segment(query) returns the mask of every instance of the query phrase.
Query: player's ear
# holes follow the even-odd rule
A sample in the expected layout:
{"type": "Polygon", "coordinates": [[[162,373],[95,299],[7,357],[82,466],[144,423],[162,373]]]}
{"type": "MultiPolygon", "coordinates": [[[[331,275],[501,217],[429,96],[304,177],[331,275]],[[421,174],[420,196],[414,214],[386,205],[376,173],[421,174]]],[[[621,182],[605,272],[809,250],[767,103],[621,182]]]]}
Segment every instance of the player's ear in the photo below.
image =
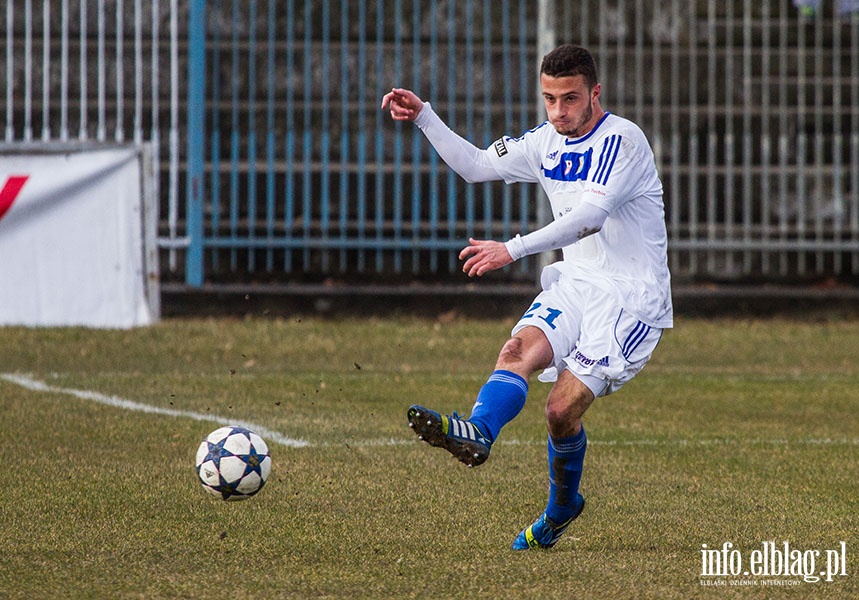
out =
{"type": "Polygon", "coordinates": [[[591,91],[592,98],[592,102],[598,100],[600,95],[601,89],[601,84],[597,82],[591,91]]]}

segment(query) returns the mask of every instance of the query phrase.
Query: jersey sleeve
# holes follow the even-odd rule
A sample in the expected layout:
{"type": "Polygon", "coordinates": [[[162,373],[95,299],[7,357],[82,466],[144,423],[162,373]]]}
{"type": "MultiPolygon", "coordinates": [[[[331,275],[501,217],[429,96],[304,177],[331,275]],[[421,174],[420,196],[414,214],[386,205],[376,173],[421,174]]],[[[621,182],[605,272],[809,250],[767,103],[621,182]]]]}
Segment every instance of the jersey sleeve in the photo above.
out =
{"type": "Polygon", "coordinates": [[[617,131],[605,137],[601,144],[593,149],[595,162],[589,175],[583,194],[582,199],[611,213],[626,202],[640,195],[648,185],[655,183],[660,185],[656,173],[653,155],[642,132],[631,129],[617,131]]]}
{"type": "Polygon", "coordinates": [[[528,131],[520,137],[516,138],[508,136],[501,137],[492,144],[487,150],[491,163],[496,171],[508,184],[516,182],[527,183],[539,182],[540,168],[539,159],[541,155],[540,148],[540,137],[541,129],[548,123],[545,122],[537,127],[528,131]]]}
{"type": "Polygon", "coordinates": [[[490,150],[482,150],[452,131],[433,110],[430,102],[426,102],[414,122],[424,134],[447,165],[460,175],[465,181],[472,183],[498,180],[502,178],[494,169],[489,158],[490,150]]]}

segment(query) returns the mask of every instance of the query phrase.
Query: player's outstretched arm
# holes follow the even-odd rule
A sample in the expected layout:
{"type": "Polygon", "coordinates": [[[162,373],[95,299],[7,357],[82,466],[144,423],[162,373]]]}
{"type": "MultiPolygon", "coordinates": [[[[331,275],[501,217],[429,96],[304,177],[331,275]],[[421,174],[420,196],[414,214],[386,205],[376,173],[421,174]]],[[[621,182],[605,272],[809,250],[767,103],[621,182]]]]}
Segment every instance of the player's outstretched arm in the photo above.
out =
{"type": "Polygon", "coordinates": [[[492,181],[501,179],[488,157],[487,150],[478,148],[448,128],[434,111],[429,103],[425,103],[412,91],[400,88],[394,88],[382,98],[381,109],[390,111],[392,119],[400,121],[413,121],[422,131],[444,161],[469,183],[492,181]]]}
{"type": "Polygon", "coordinates": [[[480,276],[490,271],[498,269],[510,264],[513,260],[504,243],[490,240],[476,240],[469,237],[469,245],[462,250],[459,255],[460,260],[464,260],[463,270],[469,277],[480,276]]]}
{"type": "Polygon", "coordinates": [[[401,88],[394,88],[384,96],[381,103],[381,110],[389,109],[392,119],[403,121],[414,121],[423,108],[424,103],[415,93],[409,90],[401,88]]]}

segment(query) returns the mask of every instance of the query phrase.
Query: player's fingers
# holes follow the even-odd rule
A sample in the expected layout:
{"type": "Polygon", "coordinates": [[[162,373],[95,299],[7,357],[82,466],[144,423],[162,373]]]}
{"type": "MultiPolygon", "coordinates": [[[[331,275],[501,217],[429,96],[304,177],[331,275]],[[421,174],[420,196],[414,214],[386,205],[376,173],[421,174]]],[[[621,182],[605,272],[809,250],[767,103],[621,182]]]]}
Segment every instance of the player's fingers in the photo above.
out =
{"type": "Polygon", "coordinates": [[[476,255],[467,263],[467,267],[464,270],[469,277],[479,276],[486,272],[489,268],[488,262],[486,257],[482,255],[476,255]]]}
{"type": "Polygon", "coordinates": [[[475,255],[479,250],[479,248],[474,246],[467,246],[460,251],[459,258],[460,260],[464,260],[471,256],[475,255]]]}
{"type": "Polygon", "coordinates": [[[470,276],[472,276],[472,271],[473,271],[478,260],[478,258],[476,255],[472,255],[463,263],[462,270],[465,273],[470,276]]]}
{"type": "Polygon", "coordinates": [[[413,110],[403,106],[394,100],[390,105],[390,113],[392,117],[396,120],[413,120],[415,115],[413,110]]]}

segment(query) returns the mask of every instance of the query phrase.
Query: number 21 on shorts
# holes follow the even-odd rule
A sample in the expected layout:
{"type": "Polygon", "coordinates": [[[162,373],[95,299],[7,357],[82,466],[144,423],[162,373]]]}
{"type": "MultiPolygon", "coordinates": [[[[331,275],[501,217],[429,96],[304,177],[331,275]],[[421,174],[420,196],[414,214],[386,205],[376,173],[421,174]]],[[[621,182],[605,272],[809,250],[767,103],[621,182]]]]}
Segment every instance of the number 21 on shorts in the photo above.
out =
{"type": "Polygon", "coordinates": [[[554,322],[562,313],[562,311],[551,307],[545,306],[545,308],[541,302],[534,302],[528,310],[523,315],[522,319],[535,318],[543,319],[552,329],[556,329],[554,322]]]}

